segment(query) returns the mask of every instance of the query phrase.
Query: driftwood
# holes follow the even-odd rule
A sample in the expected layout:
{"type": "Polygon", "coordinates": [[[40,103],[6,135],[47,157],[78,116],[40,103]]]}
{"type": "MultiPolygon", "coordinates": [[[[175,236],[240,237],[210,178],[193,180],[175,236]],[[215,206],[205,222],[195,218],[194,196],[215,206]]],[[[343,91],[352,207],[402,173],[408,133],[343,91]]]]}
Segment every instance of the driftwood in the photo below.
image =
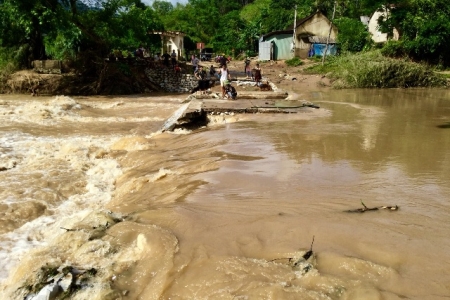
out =
{"type": "Polygon", "coordinates": [[[293,257],[282,258],[278,258],[270,260],[270,262],[276,261],[279,260],[285,260],[287,259],[290,265],[291,265],[294,267],[298,265],[301,262],[307,261],[313,254],[313,249],[312,251],[315,236],[313,236],[313,239],[309,250],[298,259],[297,259],[293,257]]]}
{"type": "Polygon", "coordinates": [[[374,211],[384,209],[394,211],[398,210],[399,208],[397,205],[393,206],[383,206],[368,208],[361,200],[361,204],[363,205],[363,208],[348,210],[347,210],[343,212],[354,213],[363,213],[367,211],[374,211]]]}
{"type": "MultiPolygon", "coordinates": [[[[293,265],[294,267],[298,265],[299,263],[303,261],[307,261],[313,254],[313,249],[312,251],[315,236],[313,236],[313,239],[309,250],[299,259],[293,263],[293,265]]],[[[289,258],[289,261],[292,262],[293,260],[293,258],[289,258]]]]}

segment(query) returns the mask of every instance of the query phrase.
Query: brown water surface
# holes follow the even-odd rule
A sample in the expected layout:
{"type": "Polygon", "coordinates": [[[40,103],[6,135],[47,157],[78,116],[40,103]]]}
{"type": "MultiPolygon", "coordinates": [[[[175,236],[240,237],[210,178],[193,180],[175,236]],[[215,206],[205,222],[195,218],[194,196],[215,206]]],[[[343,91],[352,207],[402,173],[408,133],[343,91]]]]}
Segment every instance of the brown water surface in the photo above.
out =
{"type": "Polygon", "coordinates": [[[4,284],[5,293],[26,275],[37,258],[42,262],[66,262],[86,267],[93,266],[103,270],[99,276],[115,290],[127,291],[127,299],[446,299],[450,296],[450,102],[449,90],[347,90],[311,94],[309,100],[321,106],[319,110],[298,114],[266,114],[217,117],[216,125],[190,132],[154,134],[183,100],[181,96],[108,98],[15,99],[2,97],[1,111],[7,122],[2,124],[2,162],[7,171],[0,172],[1,228],[0,246],[2,259],[17,253],[29,253],[30,260],[3,265],[10,273],[4,284]],[[111,227],[102,239],[88,242],[82,232],[61,232],[60,228],[93,223],[92,214],[106,209],[126,216],[125,221],[111,227]],[[315,268],[307,273],[289,266],[287,259],[310,247],[314,236],[315,268]],[[399,211],[381,210],[347,214],[345,210],[361,208],[361,201],[369,207],[399,205],[399,211]],[[41,248],[32,251],[20,241],[24,238],[41,248]],[[45,101],[57,101],[46,106],[45,101]]]}

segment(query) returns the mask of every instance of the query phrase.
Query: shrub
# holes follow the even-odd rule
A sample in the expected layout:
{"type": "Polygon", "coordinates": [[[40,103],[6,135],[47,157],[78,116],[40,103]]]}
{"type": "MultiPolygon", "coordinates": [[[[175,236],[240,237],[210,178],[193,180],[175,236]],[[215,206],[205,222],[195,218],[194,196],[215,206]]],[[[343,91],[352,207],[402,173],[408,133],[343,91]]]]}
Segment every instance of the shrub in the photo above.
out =
{"type": "Polygon", "coordinates": [[[400,41],[391,41],[393,40],[389,41],[385,44],[384,45],[381,50],[381,54],[388,57],[394,57],[396,58],[405,56],[404,46],[402,42],[400,41]]]}
{"type": "Polygon", "coordinates": [[[18,69],[19,65],[18,61],[23,55],[23,51],[23,47],[18,47],[19,50],[11,48],[4,47],[0,47],[0,93],[2,93],[6,82],[12,73],[18,69]]]}
{"type": "Polygon", "coordinates": [[[446,81],[444,77],[436,73],[429,67],[425,65],[398,59],[388,58],[381,55],[381,51],[374,51],[355,54],[349,54],[333,57],[330,56],[325,65],[318,65],[304,71],[311,73],[316,73],[327,74],[331,79],[336,80],[334,86],[342,88],[394,88],[446,86],[446,81]]]}
{"type": "Polygon", "coordinates": [[[303,62],[297,57],[293,57],[295,58],[289,59],[285,61],[286,65],[293,67],[296,67],[303,64],[303,62]]]}
{"type": "Polygon", "coordinates": [[[342,18],[336,19],[335,23],[339,31],[338,40],[341,50],[344,51],[356,52],[361,51],[365,49],[366,45],[370,45],[371,41],[370,35],[367,30],[366,26],[359,20],[343,17],[342,18]]]}

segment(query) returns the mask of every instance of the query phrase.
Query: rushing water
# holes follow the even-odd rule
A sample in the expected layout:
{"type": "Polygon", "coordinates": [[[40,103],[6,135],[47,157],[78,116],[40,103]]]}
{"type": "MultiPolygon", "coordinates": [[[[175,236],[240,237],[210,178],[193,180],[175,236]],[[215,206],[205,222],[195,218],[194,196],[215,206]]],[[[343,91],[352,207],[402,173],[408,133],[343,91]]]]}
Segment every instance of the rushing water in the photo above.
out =
{"type": "Polygon", "coordinates": [[[44,265],[71,265],[82,269],[97,268],[96,283],[75,294],[76,299],[294,299],[449,299],[450,293],[450,92],[446,90],[343,90],[305,95],[308,100],[321,105],[321,109],[300,114],[216,116],[210,126],[193,131],[158,132],[165,120],[182,105],[183,96],[69,98],[62,96],[56,97],[0,96],[0,281],[0,299],[22,299],[17,289],[44,265]],[[314,236],[315,268],[306,274],[289,266],[287,259],[310,247],[314,236]],[[399,205],[399,211],[380,210],[347,214],[345,210],[361,208],[361,201],[368,206],[399,205]],[[112,223],[111,214],[125,220],[109,227],[105,235],[93,236],[92,229],[112,223]]]}

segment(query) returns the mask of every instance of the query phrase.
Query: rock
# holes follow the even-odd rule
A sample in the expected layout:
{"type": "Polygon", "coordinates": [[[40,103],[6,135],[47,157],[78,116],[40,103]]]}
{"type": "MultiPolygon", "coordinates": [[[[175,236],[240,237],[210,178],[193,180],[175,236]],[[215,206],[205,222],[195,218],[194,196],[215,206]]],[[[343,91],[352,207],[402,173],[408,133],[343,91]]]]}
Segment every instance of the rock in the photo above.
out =
{"type": "Polygon", "coordinates": [[[58,284],[54,283],[44,286],[35,297],[31,298],[31,300],[51,300],[55,299],[60,292],[60,287],[58,284]]]}
{"type": "Polygon", "coordinates": [[[64,276],[58,284],[65,293],[71,286],[73,282],[73,274],[69,272],[64,276]]]}

